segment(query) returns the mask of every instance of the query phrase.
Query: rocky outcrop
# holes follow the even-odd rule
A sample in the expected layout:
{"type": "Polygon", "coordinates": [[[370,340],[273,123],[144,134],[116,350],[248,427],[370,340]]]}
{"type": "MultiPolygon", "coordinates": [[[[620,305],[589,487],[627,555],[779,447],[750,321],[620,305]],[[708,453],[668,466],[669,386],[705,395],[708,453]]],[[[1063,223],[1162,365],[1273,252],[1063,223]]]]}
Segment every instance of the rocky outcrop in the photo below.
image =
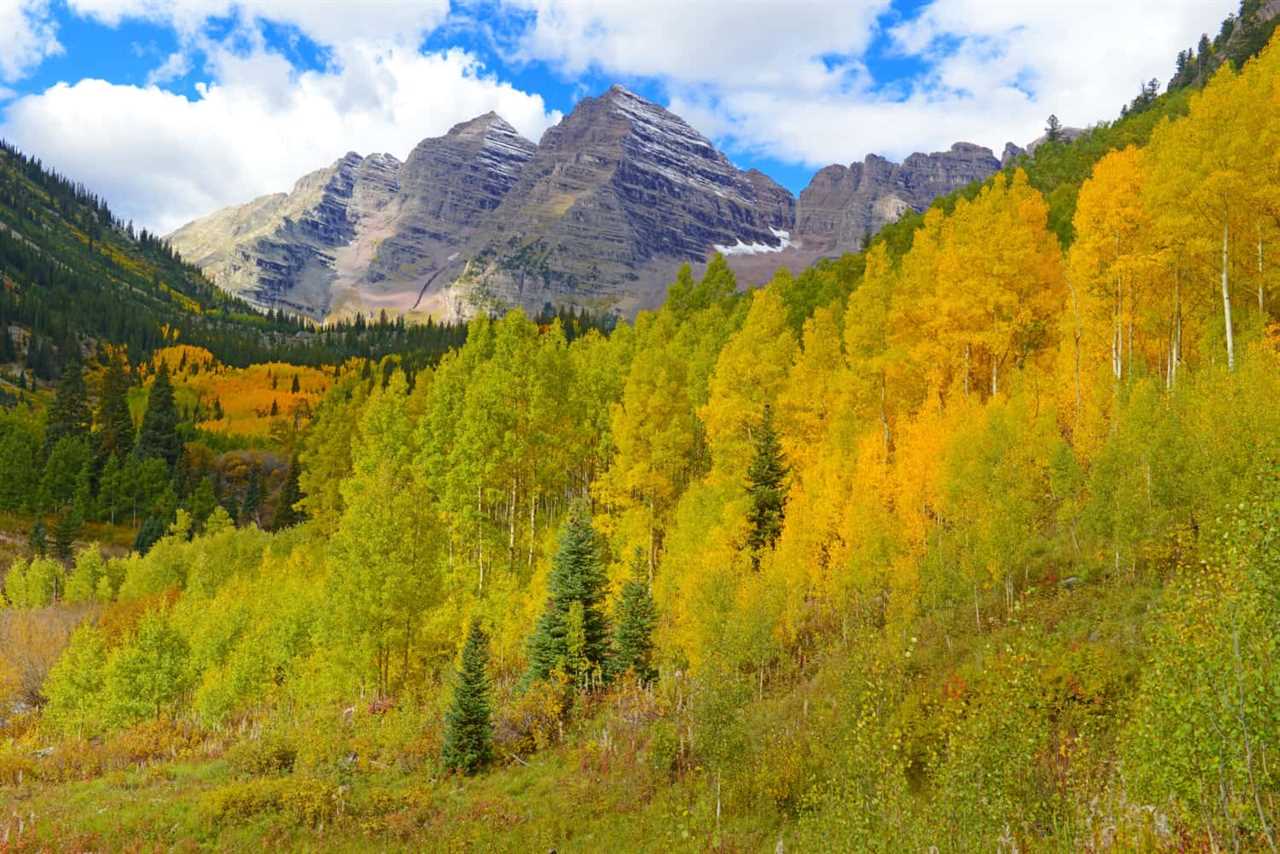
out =
{"type": "Polygon", "coordinates": [[[1001,169],[1006,169],[1016,164],[1020,158],[1027,155],[1027,150],[1011,142],[1007,142],[1005,146],[1001,158],[1000,163],[1001,169]]]}
{"type": "Polygon", "coordinates": [[[825,254],[837,254],[860,249],[868,238],[909,210],[923,211],[936,198],[973,182],[984,180],[999,170],[1000,164],[989,149],[961,141],[953,145],[949,151],[930,154],[912,154],[899,165],[876,155],[870,155],[861,163],[828,166],[818,172],[800,195],[797,207],[795,237],[805,248],[825,254]]]}
{"type": "Polygon", "coordinates": [[[680,262],[703,262],[715,248],[757,245],[780,250],[794,218],[792,195],[761,173],[739,171],[715,147],[680,118],[616,85],[601,97],[582,100],[568,117],[545,133],[531,162],[497,211],[489,228],[474,241],[464,264],[443,297],[450,314],[520,305],[536,311],[548,303],[627,311],[660,295],[680,262]]]}
{"type": "Polygon", "coordinates": [[[330,166],[299,179],[290,193],[265,196],[242,206],[226,209],[182,227],[169,238],[175,248],[225,289],[257,305],[319,316],[328,311],[335,274],[335,256],[357,237],[365,220],[385,209],[397,195],[400,164],[393,156],[381,154],[363,158],[353,151],[330,166]]]}
{"type": "Polygon", "coordinates": [[[407,311],[417,299],[424,282],[448,266],[476,225],[497,207],[536,148],[494,113],[455,126],[446,136],[422,141],[403,164],[390,155],[378,154],[363,158],[353,153],[299,181],[290,193],[268,196],[188,224],[169,237],[172,244],[187,259],[201,267],[218,284],[264,308],[284,308],[320,319],[334,313],[380,309],[407,311]]]}
{"type": "Polygon", "coordinates": [[[300,180],[289,193],[271,195],[188,224],[169,237],[175,248],[225,288],[264,308],[283,308],[318,318],[381,310],[456,318],[519,306],[535,312],[550,304],[626,313],[659,303],[680,263],[700,264],[720,251],[749,285],[765,280],[779,264],[799,269],[819,257],[858,248],[866,236],[910,209],[923,209],[937,196],[989,175],[999,166],[989,150],[960,142],[942,154],[914,154],[898,165],[874,155],[853,166],[822,169],[797,202],[790,193],[758,170],[740,171],[712,143],[677,116],[617,85],[599,97],[584,99],[535,146],[493,112],[456,126],[443,136],[422,141],[402,163],[389,155],[362,157],[353,153],[300,180]]]}

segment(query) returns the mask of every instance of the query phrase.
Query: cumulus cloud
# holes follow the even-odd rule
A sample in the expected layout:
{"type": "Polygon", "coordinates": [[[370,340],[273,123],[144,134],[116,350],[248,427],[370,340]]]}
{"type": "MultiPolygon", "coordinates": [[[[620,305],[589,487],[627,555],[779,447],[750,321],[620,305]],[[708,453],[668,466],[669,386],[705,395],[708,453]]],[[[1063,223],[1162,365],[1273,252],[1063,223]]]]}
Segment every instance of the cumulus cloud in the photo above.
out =
{"type": "Polygon", "coordinates": [[[213,82],[199,84],[193,99],[154,86],[138,87],[89,78],[20,98],[9,105],[0,134],[104,194],[118,213],[163,233],[211,210],[289,188],[303,172],[327,165],[349,150],[365,153],[387,151],[402,159],[421,138],[444,133],[452,125],[493,109],[533,139],[560,116],[547,110],[541,96],[524,93],[486,73],[472,56],[460,50],[426,54],[400,47],[349,44],[342,48],[340,65],[323,70],[298,72],[282,56],[259,49],[246,54],[216,48],[209,59],[213,82]]]}
{"type": "Polygon", "coordinates": [[[739,0],[729,5],[720,0],[504,0],[506,7],[533,16],[518,43],[523,56],[560,63],[570,74],[593,68],[609,74],[667,79],[685,84],[708,84],[720,88],[762,87],[801,94],[822,91],[841,82],[851,70],[846,64],[830,62],[831,57],[860,57],[870,41],[877,18],[889,9],[889,0],[739,0]]]}
{"type": "Polygon", "coordinates": [[[1207,8],[1203,0],[1085,0],[1069,4],[1039,0],[934,0],[908,21],[895,20],[888,3],[871,0],[754,0],[734,4],[730,12],[718,0],[504,0],[506,6],[533,17],[518,43],[524,55],[559,64],[568,74],[591,68],[609,74],[655,78],[666,83],[672,108],[704,131],[730,142],[736,150],[815,166],[858,159],[870,151],[900,158],[916,150],[936,150],[958,140],[979,142],[999,151],[1005,141],[1024,143],[1038,135],[1050,111],[1068,124],[1085,125],[1114,115],[1137,91],[1140,81],[1170,76],[1174,52],[1218,24],[1224,10],[1207,8]],[[928,70],[918,79],[883,86],[869,75],[861,60],[876,35],[884,35],[892,53],[919,61],[928,70]]]}
{"type": "Polygon", "coordinates": [[[0,0],[0,80],[12,83],[25,76],[46,58],[60,53],[62,48],[56,37],[56,27],[51,19],[48,0],[0,0]]]}
{"type": "Polygon", "coordinates": [[[207,19],[238,17],[248,21],[266,20],[295,27],[318,44],[331,46],[360,41],[416,45],[423,33],[439,25],[449,13],[449,0],[413,0],[409,3],[390,0],[344,0],[337,2],[322,0],[67,0],[70,9],[77,14],[114,27],[126,19],[139,19],[173,25],[181,35],[200,32],[207,19]]]}

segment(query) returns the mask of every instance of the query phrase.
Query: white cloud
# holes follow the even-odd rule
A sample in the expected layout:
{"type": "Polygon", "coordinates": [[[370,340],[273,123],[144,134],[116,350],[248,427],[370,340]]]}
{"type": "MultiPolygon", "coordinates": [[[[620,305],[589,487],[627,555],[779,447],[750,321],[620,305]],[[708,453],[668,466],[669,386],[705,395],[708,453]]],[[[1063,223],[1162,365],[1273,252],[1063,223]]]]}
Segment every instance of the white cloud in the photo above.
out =
{"type": "Polygon", "coordinates": [[[318,44],[330,46],[360,42],[416,46],[422,35],[441,23],[449,13],[449,0],[281,0],[67,0],[69,7],[77,14],[114,27],[126,19],[143,19],[172,25],[182,34],[196,34],[210,17],[237,17],[246,21],[261,19],[294,26],[318,44]]]}
{"type": "Polygon", "coordinates": [[[48,0],[0,0],[0,80],[13,83],[25,76],[46,58],[60,53],[62,48],[56,37],[56,27],[50,17],[48,0]]]}
{"type": "Polygon", "coordinates": [[[222,206],[243,202],[265,193],[286,190],[306,171],[327,165],[347,151],[388,151],[402,159],[421,138],[441,134],[454,124],[493,109],[533,139],[559,117],[547,111],[540,96],[527,94],[484,73],[473,57],[460,50],[425,55],[407,48],[352,44],[342,47],[334,68],[299,73],[281,56],[256,49],[246,55],[215,48],[209,57],[213,81],[199,86],[193,99],[157,88],[122,85],[92,78],[57,86],[9,103],[0,134],[109,198],[116,212],[161,233],[222,206]]]}
{"type": "Polygon", "coordinates": [[[559,63],[571,74],[593,67],[607,74],[661,78],[684,84],[706,84],[721,88],[758,87],[801,93],[819,91],[838,83],[846,73],[827,66],[824,56],[860,56],[871,39],[876,19],[889,8],[889,0],[737,0],[731,4],[718,0],[502,0],[507,8],[533,14],[534,20],[518,41],[523,56],[559,63]]]}
{"type": "Polygon", "coordinates": [[[869,151],[899,158],[917,150],[938,150],[960,139],[981,143],[999,153],[1005,141],[1027,142],[1039,134],[1050,111],[1072,126],[1114,117],[1144,79],[1170,77],[1175,52],[1193,44],[1203,30],[1214,30],[1229,8],[1208,8],[1203,0],[1080,0],[935,0],[910,22],[890,22],[888,34],[899,53],[925,61],[931,72],[908,85],[876,88],[860,61],[889,5],[871,0],[752,0],[727,6],[716,0],[503,0],[507,5],[536,15],[519,44],[526,55],[560,64],[570,74],[590,67],[613,75],[651,77],[666,83],[672,108],[706,133],[730,142],[735,149],[814,166],[860,159],[869,151]],[[823,57],[850,53],[850,65],[832,69],[823,57]]]}

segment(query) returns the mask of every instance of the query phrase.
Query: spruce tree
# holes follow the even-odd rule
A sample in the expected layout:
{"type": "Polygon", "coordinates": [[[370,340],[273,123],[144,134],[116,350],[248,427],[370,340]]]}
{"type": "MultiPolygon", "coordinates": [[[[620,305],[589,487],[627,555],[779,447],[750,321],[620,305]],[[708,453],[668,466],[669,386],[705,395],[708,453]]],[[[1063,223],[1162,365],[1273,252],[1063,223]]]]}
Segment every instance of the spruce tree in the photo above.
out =
{"type": "Polygon", "coordinates": [[[1047,120],[1045,137],[1047,142],[1055,143],[1062,140],[1062,126],[1060,121],[1056,115],[1051,114],[1047,120]]]}
{"type": "Polygon", "coordinates": [[[783,485],[787,472],[777,434],[774,428],[771,407],[766,405],[755,438],[754,455],[747,472],[747,488],[750,501],[748,545],[751,551],[753,568],[758,569],[761,551],[772,548],[781,534],[786,496],[783,485]]]}
{"type": "Polygon", "coordinates": [[[616,626],[610,663],[614,675],[623,675],[630,669],[642,683],[651,682],[656,675],[652,662],[653,643],[652,634],[657,622],[656,606],[652,597],[647,576],[647,563],[643,551],[638,549],[634,560],[632,577],[624,586],[615,612],[616,626]]]}
{"type": "Polygon", "coordinates": [[[443,747],[443,762],[446,768],[466,774],[474,774],[492,759],[492,728],[487,670],[489,658],[488,639],[477,620],[472,619],[463,651],[451,708],[446,713],[446,728],[443,747]]]}
{"type": "Polygon", "coordinates": [[[190,512],[197,528],[203,528],[204,524],[218,505],[214,484],[211,476],[203,477],[190,497],[189,504],[190,512]]]}
{"type": "Polygon", "coordinates": [[[103,381],[102,391],[97,414],[99,459],[104,461],[112,456],[122,460],[131,453],[134,443],[134,426],[127,399],[128,381],[121,358],[112,358],[103,381]]]}
{"type": "Polygon", "coordinates": [[[55,397],[49,408],[45,440],[46,452],[65,437],[81,438],[89,435],[92,422],[92,416],[84,380],[82,366],[78,359],[72,359],[65,366],[57,387],[55,397]]]}
{"type": "Polygon", "coordinates": [[[568,518],[561,529],[557,551],[553,558],[549,582],[549,601],[529,641],[529,680],[545,679],[557,668],[573,678],[581,679],[594,670],[604,673],[608,649],[608,621],[602,609],[605,577],[598,552],[597,534],[592,526],[586,502],[578,501],[570,509],[568,518]],[[581,606],[581,648],[582,672],[570,672],[569,615],[575,603],[581,606]]]}
{"type": "Polygon", "coordinates": [[[82,526],[82,518],[76,507],[69,507],[60,514],[55,521],[52,531],[52,543],[54,555],[64,561],[71,559],[75,539],[79,536],[82,526]]]}
{"type": "Polygon", "coordinates": [[[35,523],[29,535],[29,544],[32,552],[38,556],[42,557],[46,554],[47,546],[46,530],[43,520],[38,518],[35,523]]]}
{"type": "Polygon", "coordinates": [[[258,524],[261,501],[261,481],[259,470],[255,467],[251,471],[239,516],[239,523],[243,526],[251,523],[258,524]]]}
{"type": "Polygon", "coordinates": [[[133,548],[138,554],[143,555],[147,554],[155,543],[159,541],[164,535],[167,527],[163,517],[153,514],[146,517],[135,538],[133,548]]]}
{"type": "Polygon", "coordinates": [[[271,530],[280,530],[298,524],[302,519],[302,514],[294,508],[301,499],[301,495],[299,481],[300,465],[296,455],[291,461],[285,480],[278,495],[271,522],[271,530]]]}
{"type": "Polygon", "coordinates": [[[157,458],[163,460],[171,470],[182,452],[182,442],[178,432],[178,415],[167,366],[162,363],[151,388],[146,409],[138,435],[135,452],[139,459],[157,458]]]}

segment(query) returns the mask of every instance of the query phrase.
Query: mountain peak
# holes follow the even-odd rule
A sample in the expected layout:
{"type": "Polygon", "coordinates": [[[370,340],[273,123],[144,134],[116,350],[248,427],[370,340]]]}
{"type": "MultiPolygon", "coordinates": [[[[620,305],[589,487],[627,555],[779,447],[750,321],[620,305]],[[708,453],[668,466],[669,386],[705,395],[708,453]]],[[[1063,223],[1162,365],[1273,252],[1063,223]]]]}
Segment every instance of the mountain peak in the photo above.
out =
{"type": "Polygon", "coordinates": [[[453,126],[445,136],[454,137],[482,136],[497,133],[505,135],[518,135],[517,130],[498,114],[492,110],[481,115],[453,126]]]}

